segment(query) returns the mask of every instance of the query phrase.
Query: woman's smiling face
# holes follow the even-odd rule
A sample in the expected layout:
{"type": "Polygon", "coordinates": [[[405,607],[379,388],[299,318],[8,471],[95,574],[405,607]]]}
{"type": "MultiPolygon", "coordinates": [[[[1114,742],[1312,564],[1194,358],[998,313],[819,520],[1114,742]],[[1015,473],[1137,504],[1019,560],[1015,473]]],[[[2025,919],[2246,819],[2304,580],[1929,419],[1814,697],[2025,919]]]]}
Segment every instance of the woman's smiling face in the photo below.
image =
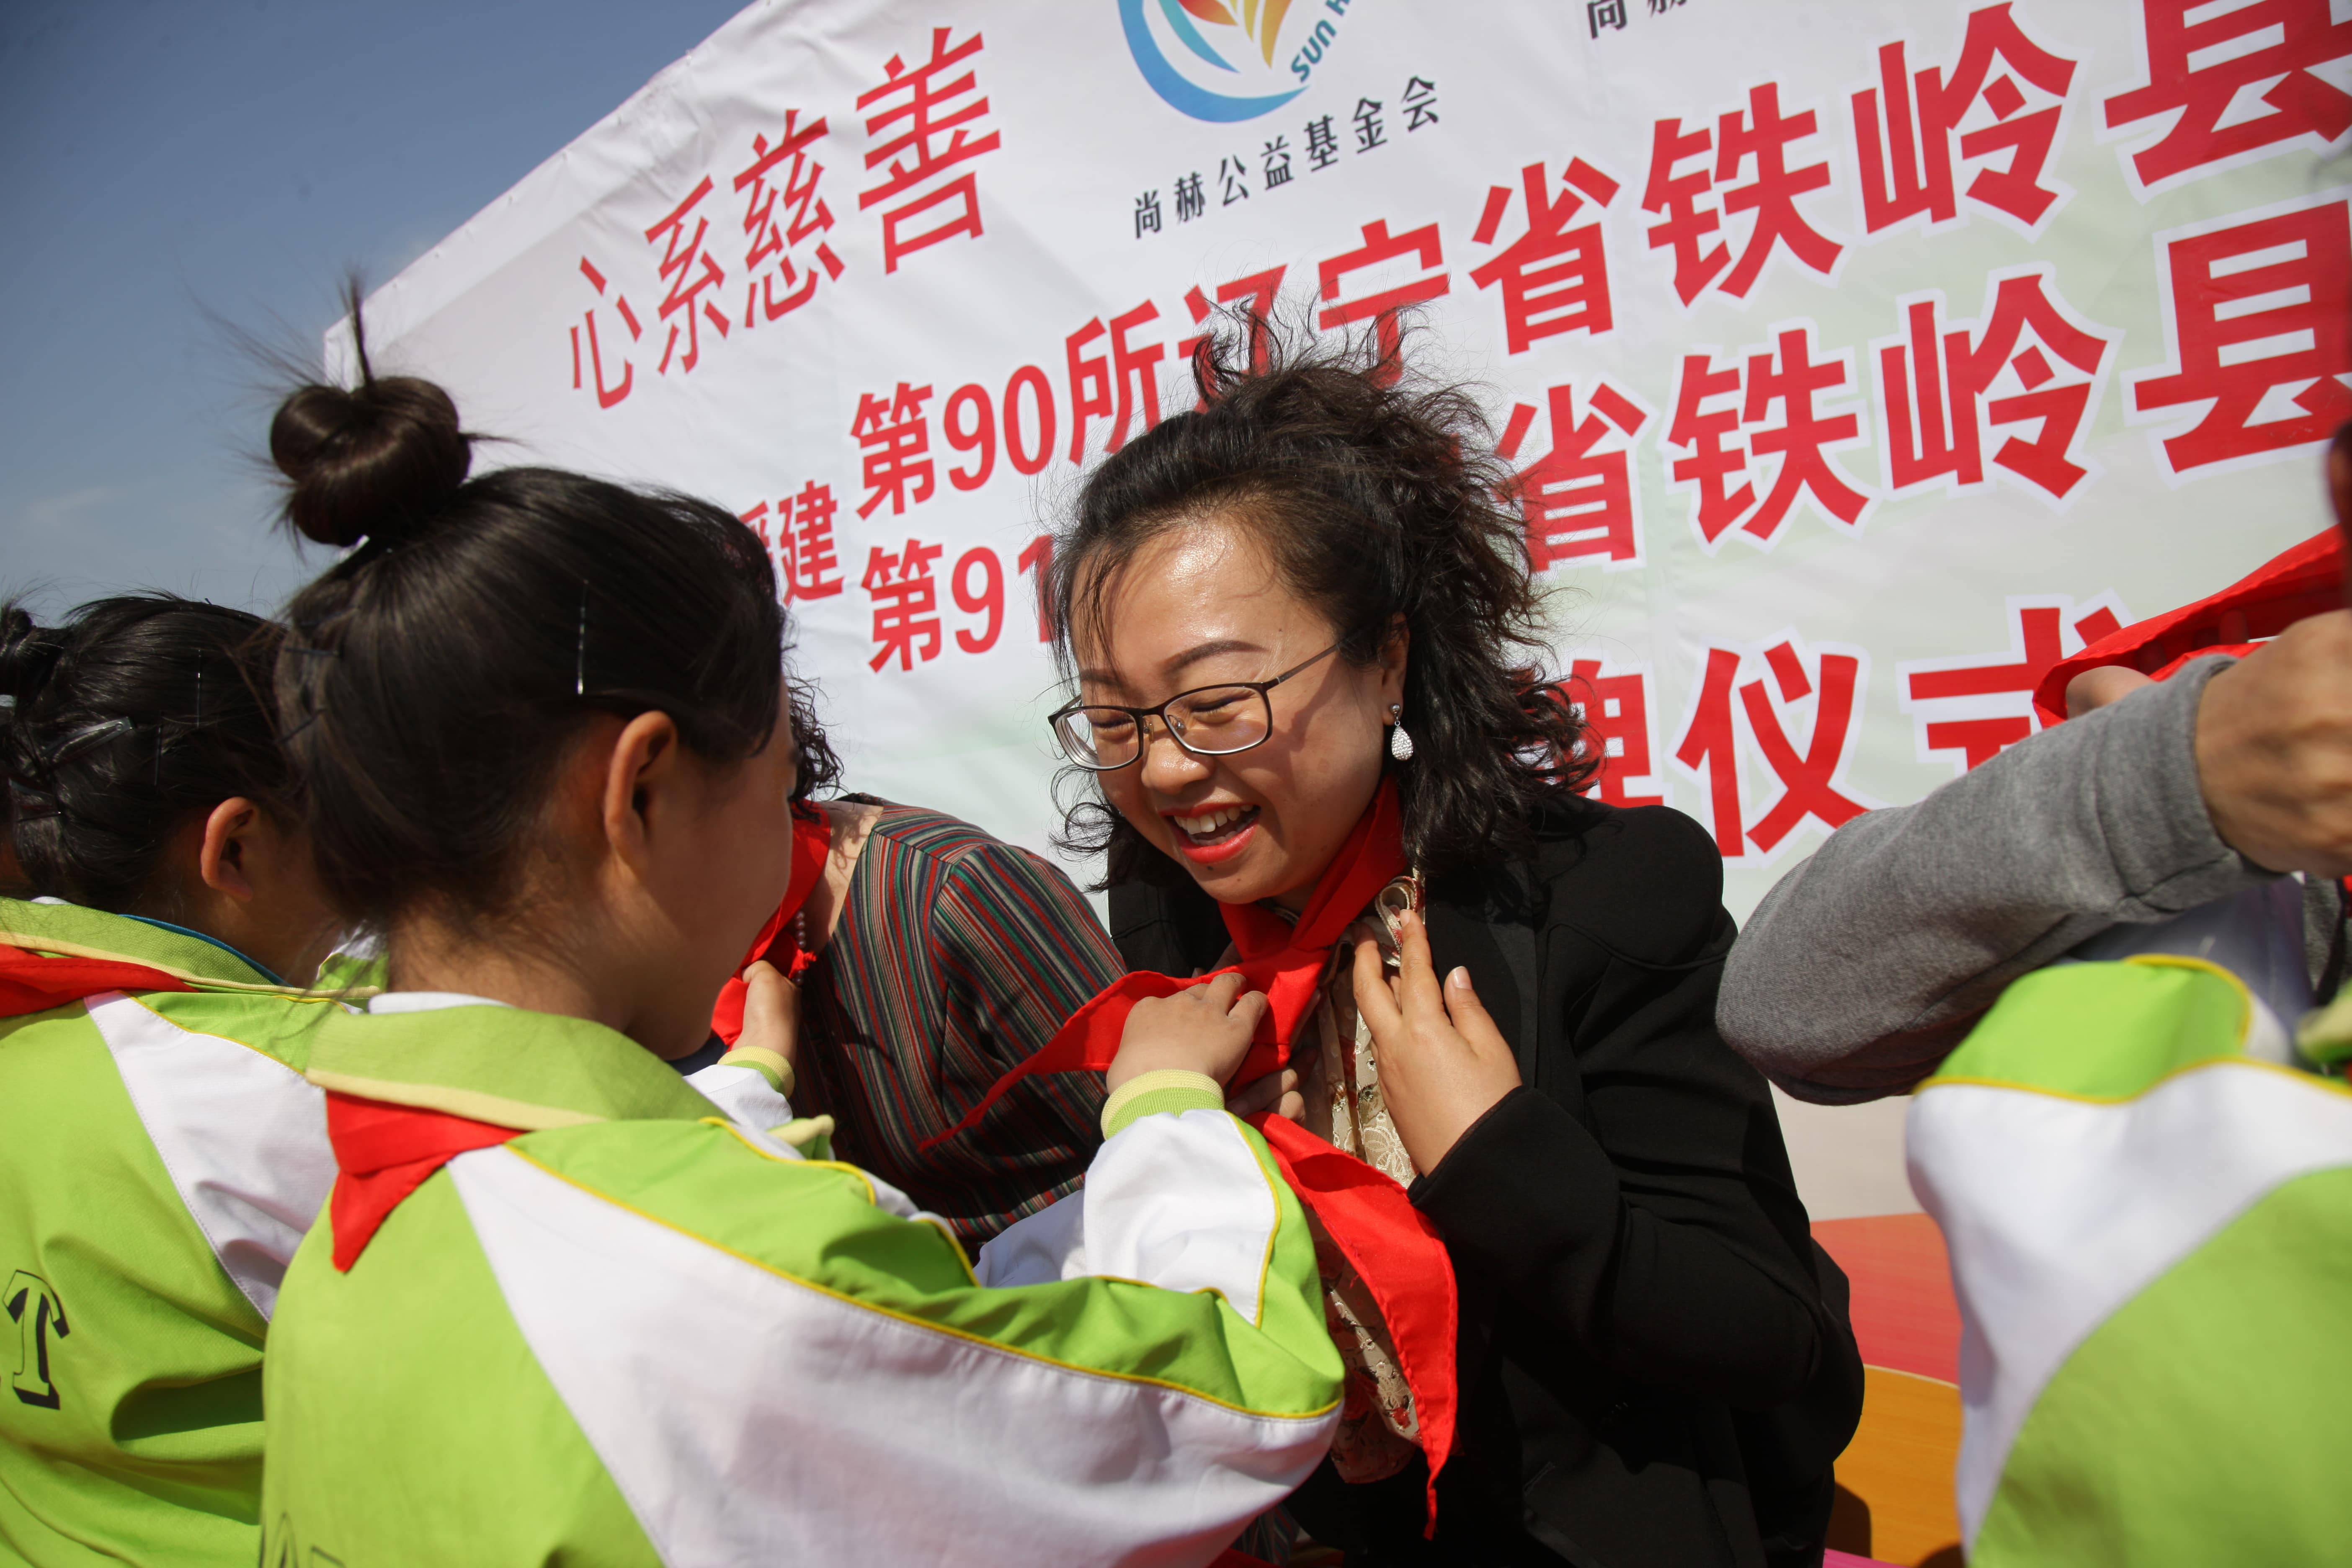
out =
{"type": "MultiPolygon", "coordinates": [[[[1097,776],[1105,799],[1150,842],[1187,868],[1205,889],[1226,903],[1274,900],[1296,910],[1366,809],[1381,781],[1389,710],[1402,700],[1408,641],[1401,626],[1376,663],[1360,668],[1335,655],[1309,665],[1267,693],[1273,722],[1265,742],[1235,755],[1200,757],[1183,750],[1153,721],[1140,761],[1097,776]]],[[[1075,626],[1082,701],[1146,708],[1199,686],[1269,679],[1313,658],[1348,633],[1284,584],[1254,530],[1228,514],[1213,514],[1162,531],[1100,584],[1102,614],[1096,624],[1075,626]]]]}

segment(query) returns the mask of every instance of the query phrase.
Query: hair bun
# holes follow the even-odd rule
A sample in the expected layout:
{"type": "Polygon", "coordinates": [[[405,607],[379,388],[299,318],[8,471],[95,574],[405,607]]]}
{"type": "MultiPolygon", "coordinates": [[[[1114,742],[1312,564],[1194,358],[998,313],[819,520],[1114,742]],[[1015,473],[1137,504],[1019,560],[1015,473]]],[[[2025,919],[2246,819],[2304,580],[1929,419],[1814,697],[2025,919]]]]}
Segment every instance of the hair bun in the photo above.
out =
{"type": "Polygon", "coordinates": [[[44,631],[26,610],[17,604],[0,605],[0,698],[9,699],[5,706],[13,708],[31,702],[63,652],[63,643],[52,634],[44,631]]]}
{"type": "Polygon", "coordinates": [[[292,483],[283,515],[301,535],[319,542],[347,548],[364,539],[394,543],[437,512],[463,484],[470,467],[471,439],[460,429],[456,405],[439,385],[414,377],[387,377],[348,389],[316,384],[300,387],[282,403],[269,429],[270,458],[292,483]]]}
{"type": "MultiPolygon", "coordinates": [[[[38,626],[32,616],[17,604],[0,605],[0,777],[15,773],[21,763],[12,739],[61,658],[65,645],[61,638],[38,626]]],[[[5,808],[0,804],[0,831],[5,831],[5,808]]]]}

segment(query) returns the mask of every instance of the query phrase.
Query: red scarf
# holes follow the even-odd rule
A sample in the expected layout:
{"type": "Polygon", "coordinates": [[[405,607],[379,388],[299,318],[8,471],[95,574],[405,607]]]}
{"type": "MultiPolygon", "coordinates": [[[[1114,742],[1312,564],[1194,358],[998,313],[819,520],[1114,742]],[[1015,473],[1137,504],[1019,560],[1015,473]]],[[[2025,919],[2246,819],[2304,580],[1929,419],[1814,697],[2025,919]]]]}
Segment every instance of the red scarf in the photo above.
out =
{"type": "Polygon", "coordinates": [[[789,980],[796,980],[814,961],[814,952],[802,949],[793,922],[815,889],[831,854],[831,826],[824,812],[803,801],[793,804],[793,859],[785,898],[755,938],[736,973],[724,983],[712,1010],[712,1030],[731,1047],[741,1033],[747,989],[740,972],[764,958],[789,980]]]}
{"type": "Polygon", "coordinates": [[[2345,607],[2346,549],[2342,533],[2334,527],[2282,552],[2234,584],[2204,599],[2119,629],[2050,668],[2038,684],[2033,700],[2043,728],[2066,721],[2065,689],[2075,677],[2094,668],[2118,664],[2166,680],[2190,658],[2214,654],[2243,655],[2300,619],[2345,607]]]}
{"type": "Polygon", "coordinates": [[[339,1170],[329,1200],[333,1267],[348,1273],[392,1211],[436,1171],[461,1153],[509,1142],[523,1130],[501,1127],[436,1110],[387,1103],[330,1090],[326,1096],[327,1131],[339,1170]]]}
{"type": "MultiPolygon", "coordinates": [[[[957,1126],[923,1142],[923,1149],[973,1131],[1014,1083],[1039,1073],[1106,1070],[1117,1053],[1127,1016],[1137,1000],[1166,996],[1233,971],[1269,998],[1268,1016],[1233,1082],[1237,1089],[1282,1068],[1290,1058],[1298,1030],[1312,1008],[1332,947],[1385,885],[1407,870],[1395,784],[1389,781],[1322,874],[1296,926],[1257,905],[1220,904],[1241,962],[1201,977],[1181,978],[1145,972],[1129,974],[1085,1004],[1038,1052],[998,1080],[957,1126]]],[[[1394,1180],[1285,1118],[1253,1118],[1289,1184],[1363,1279],[1389,1325],[1402,1373],[1413,1393],[1430,1480],[1430,1526],[1433,1530],[1435,1480],[1452,1448],[1456,1400],[1455,1348],[1457,1309],[1454,1276],[1443,1241],[1394,1180]]]]}
{"type": "MultiPolygon", "coordinates": [[[[330,1202],[336,1268],[347,1271],[393,1208],[444,1163],[457,1154],[511,1139],[517,1132],[436,1112],[414,1110],[330,1092],[327,1097],[328,1131],[340,1167],[330,1202]]],[[[126,961],[65,956],[45,957],[15,946],[0,945],[0,1017],[22,1016],[111,992],[191,992],[193,984],[152,967],[126,961]]]]}
{"type": "Polygon", "coordinates": [[[44,956],[21,948],[0,944],[0,1017],[21,1016],[72,1004],[106,992],[186,992],[195,989],[192,983],[149,966],[127,961],[70,956],[44,956]]]}

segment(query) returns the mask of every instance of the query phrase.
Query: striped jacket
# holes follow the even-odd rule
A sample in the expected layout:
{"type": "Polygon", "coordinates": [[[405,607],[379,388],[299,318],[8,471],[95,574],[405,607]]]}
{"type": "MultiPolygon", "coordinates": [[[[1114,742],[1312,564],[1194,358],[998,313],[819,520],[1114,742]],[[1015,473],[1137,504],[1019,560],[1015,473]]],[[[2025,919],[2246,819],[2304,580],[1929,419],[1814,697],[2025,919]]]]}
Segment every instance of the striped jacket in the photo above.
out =
{"type": "Polygon", "coordinates": [[[1101,1083],[1094,1074],[1055,1074],[1025,1080],[991,1122],[1001,1133],[983,1152],[964,1138],[926,1152],[922,1142],[956,1125],[999,1079],[1038,1049],[1077,1008],[1124,973],[1118,953],[1091,908],[1060,870],[971,825],[929,810],[891,805],[877,818],[860,855],[835,931],[803,980],[798,1102],[836,1119],[834,1151],[898,1185],[925,1209],[944,1218],[969,1247],[1076,1189],[1100,1137],[1101,1083]]]}
{"type": "Polygon", "coordinates": [[[0,1300],[11,1319],[10,1396],[0,1397],[0,1555],[45,1565],[116,1563],[246,1565],[256,1560],[262,1447],[262,1345],[287,1263],[327,1194],[333,1173],[319,1090],[300,1077],[317,1026],[338,1005],[279,986],[233,952],[199,937],[76,906],[0,900],[0,942],[38,952],[122,961],[163,970],[194,985],[190,992],[110,993],[0,1022],[0,1300]]]}
{"type": "Polygon", "coordinates": [[[1009,1230],[972,1267],[942,1226],[854,1166],[812,1161],[722,1118],[640,1047],[592,1022],[489,1005],[394,1012],[330,1019],[311,1053],[311,1077],[338,1092],[516,1131],[509,1140],[456,1155],[394,1208],[345,1273],[331,1261],[341,1207],[306,1241],[289,1273],[268,1349],[268,1563],[1096,1564],[1203,1563],[1312,1469],[1329,1443],[1340,1370],[1321,1317],[1311,1239],[1264,1145],[1198,1074],[1150,1074],[1115,1100],[1083,1194],[1009,1230]]]}

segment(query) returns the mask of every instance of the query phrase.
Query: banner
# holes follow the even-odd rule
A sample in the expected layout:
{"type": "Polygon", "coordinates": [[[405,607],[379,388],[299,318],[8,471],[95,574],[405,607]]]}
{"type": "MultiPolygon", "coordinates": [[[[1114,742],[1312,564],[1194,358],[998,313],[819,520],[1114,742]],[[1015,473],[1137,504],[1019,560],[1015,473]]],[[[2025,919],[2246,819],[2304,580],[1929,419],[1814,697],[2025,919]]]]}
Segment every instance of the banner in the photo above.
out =
{"type": "Polygon", "coordinates": [[[367,305],[381,362],[447,384],[491,461],[542,461],[696,491],[738,510],[772,543],[851,787],[947,810],[1042,850],[1053,827],[1055,683],[1034,605],[1050,529],[1089,465],[1192,397],[1182,367],[1197,328],[1220,303],[1290,301],[1325,331],[1417,318],[1424,365],[1481,384],[1505,450],[1525,471],[1528,552],[1553,595],[1558,667],[1591,719],[1610,801],[1671,803],[1715,833],[1738,914],[1832,828],[1871,806],[1910,800],[2032,732],[2038,675],[2116,625],[2201,597],[2325,524],[2318,450],[2352,408],[2352,172],[2331,159],[2352,122],[2352,28],[2322,0],[1604,1],[1410,5],[1396,0],[772,1],[747,10],[378,292],[367,305]]]}

